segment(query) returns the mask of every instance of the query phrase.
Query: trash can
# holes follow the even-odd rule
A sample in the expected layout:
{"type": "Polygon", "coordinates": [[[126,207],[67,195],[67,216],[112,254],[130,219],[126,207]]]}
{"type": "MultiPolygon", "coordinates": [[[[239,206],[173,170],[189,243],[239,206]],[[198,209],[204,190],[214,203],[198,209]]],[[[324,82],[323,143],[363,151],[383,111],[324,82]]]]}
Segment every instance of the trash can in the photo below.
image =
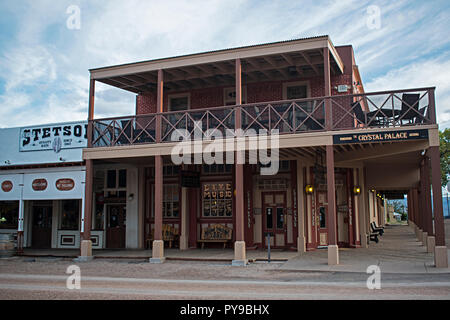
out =
{"type": "Polygon", "coordinates": [[[10,257],[14,255],[15,253],[14,235],[13,234],[9,234],[3,233],[4,234],[0,234],[0,257],[10,257]]]}

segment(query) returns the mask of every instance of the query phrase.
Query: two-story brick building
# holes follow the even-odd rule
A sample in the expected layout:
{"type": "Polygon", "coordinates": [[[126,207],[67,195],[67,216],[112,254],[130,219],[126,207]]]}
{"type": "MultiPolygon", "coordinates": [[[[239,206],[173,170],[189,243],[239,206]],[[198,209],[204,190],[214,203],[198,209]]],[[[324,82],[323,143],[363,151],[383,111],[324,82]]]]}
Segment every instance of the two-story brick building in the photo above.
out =
{"type": "Polygon", "coordinates": [[[152,262],[163,262],[165,245],[178,245],[181,250],[203,246],[234,246],[236,265],[246,264],[246,250],[266,247],[269,241],[273,247],[305,251],[327,246],[331,265],[339,262],[339,247],[367,246],[371,222],[384,223],[383,195],[394,191],[409,193],[412,204],[411,220],[425,233],[438,266],[447,265],[441,201],[434,201],[434,217],[431,213],[430,184],[436,199],[441,199],[439,175],[434,173],[432,183],[425,184],[423,177],[429,177],[429,168],[439,173],[439,142],[433,88],[426,88],[365,93],[352,46],[334,46],[328,35],[133,63],[89,70],[91,75],[89,108],[88,145],[83,154],[86,164],[86,202],[81,257],[92,256],[91,230],[96,230],[95,221],[105,215],[106,248],[152,248],[152,262]],[[94,119],[95,82],[101,82],[136,94],[136,115],[107,119],[94,119]],[[270,161],[256,161],[268,143],[270,161]],[[279,169],[268,176],[262,173],[276,165],[279,169]],[[228,151],[220,162],[217,156],[222,150],[228,151]],[[178,162],[182,150],[184,163],[178,162]]]}

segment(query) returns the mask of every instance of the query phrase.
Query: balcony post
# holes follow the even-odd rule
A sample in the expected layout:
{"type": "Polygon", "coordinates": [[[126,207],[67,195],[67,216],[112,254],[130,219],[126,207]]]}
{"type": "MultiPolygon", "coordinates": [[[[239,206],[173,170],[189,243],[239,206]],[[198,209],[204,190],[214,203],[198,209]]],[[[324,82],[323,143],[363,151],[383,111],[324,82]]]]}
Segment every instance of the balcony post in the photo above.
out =
{"type": "Polygon", "coordinates": [[[429,232],[428,227],[429,226],[427,222],[426,202],[425,187],[425,183],[424,160],[422,160],[420,164],[420,182],[419,199],[420,203],[419,204],[419,208],[421,212],[422,218],[423,231],[422,236],[422,243],[426,248],[427,246],[427,241],[429,232]]]}
{"type": "Polygon", "coordinates": [[[432,180],[433,206],[434,210],[435,240],[435,266],[438,268],[448,268],[447,249],[445,243],[445,231],[443,215],[442,193],[441,182],[441,176],[440,155],[439,146],[432,146],[428,149],[431,160],[432,180]]]}
{"type": "Polygon", "coordinates": [[[425,213],[424,211],[425,217],[425,222],[428,235],[426,240],[427,246],[427,252],[432,253],[434,252],[435,244],[435,239],[433,227],[433,220],[431,202],[430,174],[430,168],[429,157],[425,155],[423,162],[423,168],[424,174],[423,178],[424,190],[425,202],[424,200],[425,213]]]}
{"type": "Polygon", "coordinates": [[[428,91],[429,109],[430,107],[429,114],[431,123],[435,124],[436,123],[437,123],[436,117],[435,98],[435,88],[431,88],[433,89],[429,89],[428,91]]]}
{"type": "Polygon", "coordinates": [[[413,205],[416,218],[417,230],[417,240],[421,242],[422,240],[423,229],[422,222],[422,214],[419,209],[419,203],[418,190],[419,189],[415,188],[412,190],[413,196],[413,205]]]}
{"type": "MultiPolygon", "coordinates": [[[[330,67],[330,62],[329,49],[330,48],[326,47],[323,49],[324,61],[324,96],[327,97],[331,96],[331,90],[330,67]]],[[[326,97],[325,102],[325,126],[326,130],[331,130],[332,128],[332,110],[331,99],[326,97]]]]}
{"type": "Polygon", "coordinates": [[[88,147],[91,148],[92,147],[93,139],[93,128],[94,112],[95,92],[95,81],[94,79],[90,79],[89,99],[88,114],[88,126],[87,131],[88,143],[88,147]]]}
{"type": "MultiPolygon", "coordinates": [[[[150,263],[163,263],[165,259],[164,254],[164,244],[162,232],[163,216],[162,208],[163,204],[163,159],[161,155],[156,155],[155,158],[155,196],[154,194],[155,204],[154,237],[152,247],[152,258],[150,258],[150,263]]],[[[156,131],[156,141],[157,143],[161,142],[162,128],[161,124],[162,124],[161,114],[163,111],[163,70],[158,70],[157,99],[157,108],[156,131]]]]}
{"type": "Polygon", "coordinates": [[[82,261],[87,261],[92,259],[92,245],[91,236],[92,218],[93,196],[93,160],[87,158],[85,168],[86,168],[85,179],[84,202],[84,208],[82,216],[82,240],[80,246],[80,255],[79,259],[82,261]]]}
{"type": "MultiPolygon", "coordinates": [[[[245,158],[244,156],[245,150],[239,150],[240,143],[236,143],[238,147],[235,153],[235,183],[236,189],[235,202],[236,226],[235,224],[236,240],[234,246],[234,260],[232,261],[232,265],[239,266],[247,264],[246,253],[246,247],[244,235],[244,165],[243,165],[245,158]]],[[[235,122],[235,127],[238,141],[241,137],[242,121],[241,115],[242,91],[242,68],[240,59],[236,59],[235,63],[236,71],[236,99],[235,122]]]]}
{"type": "Polygon", "coordinates": [[[333,145],[326,145],[326,155],[327,177],[327,189],[328,211],[328,265],[335,265],[339,264],[339,254],[337,242],[336,225],[336,205],[335,190],[334,155],[334,149],[333,145]]]}
{"type": "MultiPolygon", "coordinates": [[[[84,199],[83,203],[84,205],[82,217],[82,231],[81,229],[82,239],[80,245],[80,260],[84,261],[92,259],[92,245],[91,236],[92,218],[93,196],[93,160],[87,159],[85,167],[85,182],[84,199]]],[[[88,140],[87,145],[89,149],[93,146],[93,128],[95,96],[95,79],[90,79],[89,97],[88,114],[88,119],[87,136],[88,140]]]]}

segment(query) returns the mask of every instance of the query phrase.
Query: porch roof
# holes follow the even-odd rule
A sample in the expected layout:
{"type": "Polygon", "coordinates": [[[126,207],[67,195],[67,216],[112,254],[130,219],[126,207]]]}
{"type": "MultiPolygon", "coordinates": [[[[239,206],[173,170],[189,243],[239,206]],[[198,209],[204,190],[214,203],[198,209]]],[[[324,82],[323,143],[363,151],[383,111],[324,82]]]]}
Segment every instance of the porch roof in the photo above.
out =
{"type": "Polygon", "coordinates": [[[343,73],[344,67],[342,60],[329,37],[329,35],[306,38],[218,50],[206,52],[118,65],[92,69],[90,71],[91,79],[122,89],[136,93],[155,90],[157,79],[157,70],[165,70],[165,89],[174,90],[192,89],[197,87],[220,86],[234,85],[234,75],[235,71],[234,64],[235,59],[241,59],[244,82],[254,82],[267,80],[288,79],[292,77],[322,75],[323,71],[323,48],[329,48],[331,69],[332,74],[343,73]]]}

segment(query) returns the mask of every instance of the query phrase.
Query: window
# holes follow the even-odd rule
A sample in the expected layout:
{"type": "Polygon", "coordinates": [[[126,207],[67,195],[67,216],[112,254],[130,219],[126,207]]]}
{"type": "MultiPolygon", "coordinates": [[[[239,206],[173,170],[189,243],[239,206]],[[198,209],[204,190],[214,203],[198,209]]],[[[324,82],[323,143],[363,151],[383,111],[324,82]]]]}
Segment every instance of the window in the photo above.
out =
{"type": "Polygon", "coordinates": [[[80,203],[80,200],[63,200],[62,203],[61,209],[60,230],[79,230],[80,203]]]}
{"type": "Polygon", "coordinates": [[[300,99],[306,98],[310,96],[309,82],[305,81],[301,81],[297,82],[283,83],[283,99],[287,100],[300,99]]]}
{"type": "MultiPolygon", "coordinates": [[[[224,104],[225,106],[230,105],[236,105],[236,89],[235,87],[231,87],[229,88],[225,88],[224,91],[224,104]]],[[[242,99],[242,104],[246,104],[247,98],[247,92],[246,87],[242,87],[242,96],[241,101],[242,99]]]]}
{"type": "Polygon", "coordinates": [[[320,207],[319,211],[320,217],[320,228],[326,228],[326,214],[325,207],[320,207]]]}
{"type": "Polygon", "coordinates": [[[207,183],[203,184],[202,192],[203,204],[203,217],[232,217],[232,184],[223,182],[224,183],[207,183]]]}
{"type": "MultiPolygon", "coordinates": [[[[282,160],[278,162],[278,171],[281,172],[289,172],[290,170],[290,161],[288,160],[282,160]]],[[[269,164],[265,164],[259,163],[260,170],[262,168],[270,168],[271,166],[271,162],[267,163],[269,164]]]]}
{"type": "Polygon", "coordinates": [[[173,184],[175,185],[164,185],[163,188],[163,217],[166,218],[178,218],[180,213],[179,206],[179,189],[178,185],[173,184]]]}
{"type": "Polygon", "coordinates": [[[179,111],[186,110],[190,109],[190,95],[189,93],[185,93],[183,94],[179,94],[169,95],[168,100],[168,111],[179,111]]]}
{"type": "Polygon", "coordinates": [[[19,202],[20,201],[0,201],[0,229],[17,229],[18,227],[19,202]]]}
{"type": "Polygon", "coordinates": [[[225,164],[215,164],[209,165],[205,164],[202,166],[202,170],[204,174],[228,174],[232,172],[233,165],[225,164]]]}
{"type": "Polygon", "coordinates": [[[107,191],[104,197],[111,198],[124,198],[126,197],[127,173],[127,169],[122,169],[118,170],[114,169],[112,170],[107,170],[106,179],[106,183],[107,191]]]}
{"type": "Polygon", "coordinates": [[[180,171],[180,166],[173,165],[163,166],[163,176],[175,176],[179,175],[180,171]]]}

